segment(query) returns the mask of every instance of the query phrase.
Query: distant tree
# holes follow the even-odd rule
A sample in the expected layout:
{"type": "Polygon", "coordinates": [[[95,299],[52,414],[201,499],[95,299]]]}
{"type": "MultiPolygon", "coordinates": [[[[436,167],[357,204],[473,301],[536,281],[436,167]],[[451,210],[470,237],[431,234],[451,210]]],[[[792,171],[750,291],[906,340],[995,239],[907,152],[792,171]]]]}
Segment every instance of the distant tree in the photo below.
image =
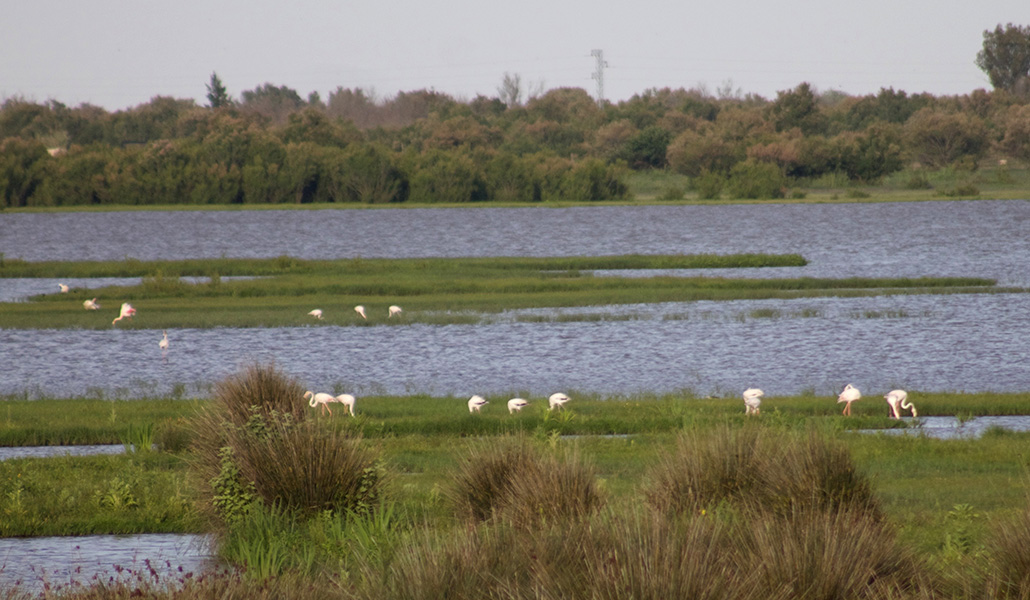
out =
{"type": "Polygon", "coordinates": [[[268,118],[277,123],[285,122],[288,116],[304,106],[304,101],[295,90],[284,86],[275,87],[268,82],[254,89],[242,92],[242,107],[256,112],[268,118]]]}
{"type": "Polygon", "coordinates": [[[666,154],[671,138],[670,133],[661,127],[654,125],[642,130],[629,140],[623,148],[622,156],[633,169],[654,168],[664,168],[666,164],[666,154]]]}
{"type": "Polygon", "coordinates": [[[778,92],[777,100],[770,107],[770,116],[778,132],[797,127],[805,134],[822,133],[825,129],[825,119],[819,110],[815,95],[810,85],[806,82],[798,85],[794,90],[778,92]]]}
{"type": "Polygon", "coordinates": [[[524,91],[522,85],[520,74],[512,74],[505,72],[501,83],[497,89],[499,98],[503,103],[510,108],[521,106],[524,91]]]}
{"type": "Polygon", "coordinates": [[[983,34],[983,48],[977,55],[975,64],[988,75],[994,88],[1022,94],[1030,93],[1030,26],[1017,26],[1010,23],[1003,28],[1000,24],[993,31],[985,30],[983,34]]]}
{"type": "Polygon", "coordinates": [[[210,108],[218,108],[232,106],[232,100],[228,95],[225,87],[220,79],[215,72],[212,72],[210,81],[206,86],[207,92],[206,96],[209,102],[210,108]]]}
{"type": "Polygon", "coordinates": [[[935,109],[927,107],[916,112],[904,125],[904,134],[908,149],[913,154],[915,159],[930,167],[937,168],[948,166],[966,155],[975,161],[982,157],[988,145],[987,131],[983,120],[974,115],[935,109]]]}

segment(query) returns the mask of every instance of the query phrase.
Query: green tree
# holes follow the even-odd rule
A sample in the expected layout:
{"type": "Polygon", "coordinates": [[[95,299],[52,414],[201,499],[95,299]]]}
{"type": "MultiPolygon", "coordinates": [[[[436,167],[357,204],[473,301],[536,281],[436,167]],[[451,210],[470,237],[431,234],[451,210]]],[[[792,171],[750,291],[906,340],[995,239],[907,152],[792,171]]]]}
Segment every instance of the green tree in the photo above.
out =
{"type": "Polygon", "coordinates": [[[213,72],[210,81],[206,86],[207,90],[207,97],[210,108],[217,108],[232,106],[232,100],[228,95],[225,87],[220,79],[215,72],[213,72]]]}
{"type": "Polygon", "coordinates": [[[807,135],[825,132],[826,121],[819,109],[815,95],[809,84],[805,82],[798,85],[794,90],[778,92],[777,100],[770,107],[770,116],[777,131],[784,131],[793,128],[797,128],[807,135]]]}
{"type": "Polygon", "coordinates": [[[994,31],[984,30],[983,48],[977,55],[975,64],[988,75],[994,88],[1022,94],[1030,93],[1030,26],[1017,26],[1010,23],[1003,27],[999,24],[994,31]]]}

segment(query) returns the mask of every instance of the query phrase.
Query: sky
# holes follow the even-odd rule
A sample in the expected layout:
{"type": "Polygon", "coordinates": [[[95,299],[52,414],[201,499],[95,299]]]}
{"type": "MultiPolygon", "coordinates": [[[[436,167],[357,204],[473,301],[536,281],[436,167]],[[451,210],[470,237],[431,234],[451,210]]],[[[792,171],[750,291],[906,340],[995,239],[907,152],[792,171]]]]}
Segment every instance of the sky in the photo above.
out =
{"type": "Polygon", "coordinates": [[[5,0],[0,21],[0,99],[17,98],[35,102],[55,100],[74,107],[87,102],[114,112],[147,103],[156,95],[193,100],[204,106],[211,73],[217,73],[232,98],[266,83],[292,88],[305,98],[317,91],[324,101],[336,88],[360,88],[384,101],[402,91],[433,90],[467,101],[481,95],[495,98],[505,73],[518,76],[527,92],[574,86],[598,97],[597,72],[602,76],[604,98],[616,103],[653,88],[703,88],[714,94],[724,90],[770,98],[805,81],[820,92],[837,91],[852,95],[876,94],[881,88],[938,95],[958,95],[992,87],[974,63],[986,30],[1008,23],[1030,25],[1030,0],[781,0],[773,3],[760,0],[620,0],[523,0],[514,3],[485,0],[294,0],[289,2],[260,0],[5,0]],[[603,51],[604,66],[600,69],[593,50],[603,51]]]}

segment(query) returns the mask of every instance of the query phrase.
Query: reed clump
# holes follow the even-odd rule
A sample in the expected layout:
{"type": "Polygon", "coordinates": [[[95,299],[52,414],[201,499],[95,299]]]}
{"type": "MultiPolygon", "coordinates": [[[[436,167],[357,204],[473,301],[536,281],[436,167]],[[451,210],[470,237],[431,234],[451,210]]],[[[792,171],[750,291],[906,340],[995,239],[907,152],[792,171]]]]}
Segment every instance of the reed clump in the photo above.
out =
{"type": "Polygon", "coordinates": [[[489,448],[472,450],[459,466],[449,494],[459,518],[474,523],[495,519],[507,521],[518,526],[536,526],[542,523],[583,517],[597,511],[604,503],[593,469],[584,463],[576,453],[546,454],[532,446],[525,438],[504,439],[489,448]]]}
{"type": "Polygon", "coordinates": [[[1028,506],[1014,518],[995,526],[993,532],[987,539],[986,550],[989,562],[983,572],[985,597],[1025,600],[1030,597],[1030,506],[1028,506]]]}
{"type": "Polygon", "coordinates": [[[321,511],[369,513],[380,500],[384,474],[376,456],[362,445],[360,437],[352,437],[344,430],[326,429],[308,418],[301,385],[271,365],[253,365],[216,385],[214,402],[196,418],[196,436],[192,451],[192,468],[200,499],[200,510],[217,524],[230,527],[244,517],[254,504],[289,513],[314,514],[321,511]]]}
{"type": "Polygon", "coordinates": [[[739,428],[719,426],[703,432],[694,431],[681,437],[675,450],[664,455],[653,469],[645,495],[649,505],[656,511],[675,514],[700,514],[726,503],[752,511],[791,514],[801,509],[838,510],[857,510],[876,518],[882,515],[868,479],[858,473],[846,448],[814,433],[802,439],[792,439],[789,432],[777,432],[751,425],[739,428]]]}

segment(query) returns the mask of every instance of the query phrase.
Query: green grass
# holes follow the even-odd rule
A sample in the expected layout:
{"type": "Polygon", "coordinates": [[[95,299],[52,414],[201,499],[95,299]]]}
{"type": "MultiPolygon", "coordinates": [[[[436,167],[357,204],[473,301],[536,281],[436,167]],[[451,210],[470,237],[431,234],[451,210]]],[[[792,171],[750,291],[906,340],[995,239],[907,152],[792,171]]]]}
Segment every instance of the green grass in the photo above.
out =
{"type": "MultiPolygon", "coordinates": [[[[137,261],[31,263],[8,259],[0,267],[0,277],[76,277],[129,276],[142,277],[142,284],[39,295],[26,302],[0,303],[0,328],[17,329],[67,328],[108,329],[122,301],[131,302],[138,312],[135,318],[117,323],[118,328],[154,328],[269,327],[311,325],[380,325],[472,323],[488,322],[501,312],[514,309],[579,307],[706,300],[785,299],[830,296],[852,297],[891,294],[1010,293],[1024,290],[997,287],[994,280],[972,277],[926,278],[843,278],[748,279],[662,276],[643,278],[594,277],[592,271],[615,269],[671,269],[798,266],[806,264],[800,255],[635,255],[595,257],[450,259],[360,259],[313,261],[284,257],[272,259],[223,259],[145,262],[137,261]],[[82,301],[96,296],[104,308],[95,312],[82,309],[82,301]],[[178,278],[201,274],[212,278],[211,283],[187,284],[178,278]],[[401,304],[405,311],[400,318],[387,318],[387,305],[401,304]],[[367,307],[369,320],[361,320],[352,309],[358,303],[367,307]],[[315,307],[324,310],[325,319],[317,321],[306,314],[315,307]],[[256,279],[222,281],[221,276],[250,275],[256,279]]],[[[610,316],[558,316],[552,320],[609,320],[610,316]]]]}
{"type": "MultiPolygon", "coordinates": [[[[486,536],[501,535],[498,547],[541,553],[568,552],[562,538],[596,549],[608,547],[608,532],[631,546],[639,533],[653,545],[673,530],[653,530],[640,519],[656,468],[676,448],[683,433],[719,441],[727,431],[760,432],[777,449],[776,440],[827,440],[833,448],[846,449],[859,476],[866,478],[885,521],[897,532],[897,542],[931,565],[927,572],[972,577],[994,529],[1028,508],[1027,433],[992,432],[979,439],[936,440],[922,437],[860,434],[853,430],[905,426],[884,416],[884,401],[871,397],[854,404],[854,417],[841,418],[835,398],[815,395],[764,398],[761,417],[745,417],[740,398],[698,398],[689,392],[608,397],[574,391],[561,419],[545,411],[545,398],[529,396],[533,403],[520,414],[509,415],[503,405],[509,394],[491,396],[481,415],[469,415],[463,397],[375,396],[358,398],[356,418],[322,416],[298,397],[298,422],[338,434],[333,439],[356,440],[381,461],[386,487],[381,503],[368,518],[322,510],[304,518],[293,512],[256,510],[220,534],[222,555],[237,564],[247,564],[255,575],[300,577],[304,587],[325,576],[372,595],[382,584],[402,585],[405,574],[393,570],[417,559],[427,577],[450,562],[434,566],[411,554],[427,545],[463,555],[486,542],[455,538],[472,529],[460,524],[451,497],[457,478],[499,447],[521,439],[538,457],[575,456],[592,478],[604,507],[559,527],[560,512],[527,513],[535,542],[516,532],[504,533],[506,520],[474,528],[486,536]],[[615,523],[636,523],[627,529],[608,530],[615,523]]],[[[70,535],[95,533],[194,532],[211,530],[197,503],[199,480],[189,472],[196,459],[182,450],[108,456],[17,459],[0,462],[0,535],[70,535]]],[[[164,431],[196,436],[196,417],[212,407],[211,400],[151,400],[128,402],[91,399],[4,400],[0,404],[0,425],[7,443],[58,443],[74,421],[80,443],[112,441],[152,422],[159,450],[164,431]]],[[[934,393],[910,391],[922,415],[1030,414],[1030,393],[934,393]]],[[[728,541],[718,534],[719,545],[759,552],[764,535],[784,536],[783,523],[762,515],[746,540],[728,541]]],[[[572,490],[576,479],[557,463],[539,472],[542,478],[520,494],[534,501],[549,484],[572,490]]],[[[706,507],[733,531],[751,519],[739,519],[734,508],[720,504],[706,507]]],[[[785,454],[803,470],[811,450],[785,454]]],[[[266,436],[251,418],[244,427],[266,436]]],[[[895,543],[872,531],[876,544],[895,543]]],[[[773,460],[761,468],[774,468],[782,461],[773,460]]]]}

